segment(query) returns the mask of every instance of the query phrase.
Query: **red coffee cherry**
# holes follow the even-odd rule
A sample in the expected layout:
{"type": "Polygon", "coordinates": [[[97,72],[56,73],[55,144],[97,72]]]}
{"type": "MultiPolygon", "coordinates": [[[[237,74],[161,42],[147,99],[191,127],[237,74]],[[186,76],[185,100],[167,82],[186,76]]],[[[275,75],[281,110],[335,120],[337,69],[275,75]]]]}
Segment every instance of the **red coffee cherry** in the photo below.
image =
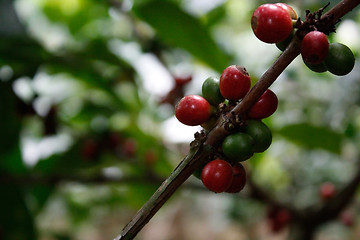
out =
{"type": "Polygon", "coordinates": [[[211,109],[210,105],[203,97],[196,95],[189,95],[184,97],[183,97],[176,106],[175,109],[175,115],[178,120],[182,123],[186,125],[193,126],[199,125],[205,122],[210,118],[211,114],[211,109]]]}
{"type": "Polygon", "coordinates": [[[212,191],[216,193],[218,193],[226,191],[230,187],[233,180],[233,169],[231,165],[227,162],[223,160],[219,159],[216,159],[206,164],[201,173],[201,179],[205,187],[212,191]]]}
{"type": "Polygon", "coordinates": [[[251,23],[252,29],[257,38],[264,42],[269,43],[276,43],[285,40],[289,35],[292,31],[293,27],[292,22],[290,15],[287,10],[277,5],[273,4],[263,4],[256,9],[252,14],[251,23]]]}
{"type": "Polygon", "coordinates": [[[269,89],[267,89],[262,95],[259,99],[251,108],[248,113],[248,117],[255,119],[261,119],[266,118],[270,116],[276,111],[278,104],[278,99],[275,93],[269,89]]]}
{"type": "Polygon", "coordinates": [[[238,100],[244,97],[250,89],[251,83],[250,77],[245,68],[235,65],[231,65],[224,70],[221,75],[219,84],[221,95],[225,98],[229,100],[238,100]]]}
{"type": "Polygon", "coordinates": [[[345,226],[352,227],[354,225],[355,221],[355,217],[354,213],[349,211],[350,210],[345,210],[347,211],[342,212],[339,217],[341,221],[345,226]]]}
{"type": "Polygon", "coordinates": [[[246,184],[246,173],[245,169],[242,164],[241,164],[238,162],[234,162],[233,165],[233,178],[232,182],[230,186],[226,191],[226,192],[231,193],[235,193],[239,192],[243,189],[246,184]]]}
{"type": "Polygon", "coordinates": [[[99,156],[100,152],[100,146],[98,142],[93,139],[86,139],[83,143],[82,147],[81,152],[82,157],[86,160],[93,160],[97,158],[99,156]]]}
{"type": "Polygon", "coordinates": [[[184,86],[190,82],[191,82],[192,78],[192,76],[190,75],[186,76],[180,77],[174,77],[175,85],[178,87],[182,87],[184,86]]]}
{"type": "Polygon", "coordinates": [[[287,11],[290,16],[291,19],[293,20],[297,20],[297,14],[293,8],[288,5],[284,3],[277,3],[274,5],[276,5],[283,8],[283,9],[287,11]]]}
{"type": "Polygon", "coordinates": [[[271,230],[275,233],[277,233],[284,229],[290,222],[291,220],[291,213],[286,209],[280,207],[274,206],[270,208],[267,214],[268,217],[271,230]]]}
{"type": "Polygon", "coordinates": [[[333,183],[328,182],[324,182],[320,187],[319,192],[320,196],[322,199],[327,200],[331,198],[335,195],[336,191],[336,189],[333,183]]]}
{"type": "Polygon", "coordinates": [[[323,61],[327,55],[329,47],[329,43],[327,37],[324,33],[317,31],[312,31],[308,33],[307,33],[303,39],[301,45],[301,54],[303,59],[306,63],[313,64],[318,64],[322,62],[324,62],[323,61]]]}

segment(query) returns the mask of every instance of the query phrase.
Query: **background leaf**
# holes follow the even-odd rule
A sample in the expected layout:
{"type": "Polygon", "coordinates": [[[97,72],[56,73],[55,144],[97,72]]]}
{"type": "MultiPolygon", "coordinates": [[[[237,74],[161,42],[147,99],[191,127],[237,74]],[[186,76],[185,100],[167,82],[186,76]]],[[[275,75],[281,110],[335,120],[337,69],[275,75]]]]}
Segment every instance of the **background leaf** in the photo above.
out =
{"type": "Polygon", "coordinates": [[[328,128],[320,126],[315,126],[308,123],[302,123],[298,124],[288,125],[276,131],[276,133],[286,138],[291,141],[301,145],[307,148],[314,149],[323,149],[334,153],[339,154],[341,150],[342,135],[328,128]]]}
{"type": "Polygon", "coordinates": [[[230,63],[230,57],[222,51],[218,47],[208,31],[200,22],[200,21],[183,11],[175,4],[171,2],[161,1],[151,1],[134,8],[134,12],[143,20],[152,26],[156,31],[159,37],[165,42],[175,47],[179,47],[189,52],[197,58],[210,66],[220,72],[230,63]]]}

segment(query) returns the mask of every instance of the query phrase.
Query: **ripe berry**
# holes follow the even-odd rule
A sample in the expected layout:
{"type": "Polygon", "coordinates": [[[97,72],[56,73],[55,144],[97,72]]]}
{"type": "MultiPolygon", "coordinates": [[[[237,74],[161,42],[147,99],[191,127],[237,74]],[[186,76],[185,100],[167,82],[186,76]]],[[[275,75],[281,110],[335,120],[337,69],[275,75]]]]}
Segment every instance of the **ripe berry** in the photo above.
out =
{"type": "Polygon", "coordinates": [[[178,87],[182,87],[184,86],[190,82],[191,82],[192,78],[192,76],[190,75],[186,76],[180,77],[174,77],[175,85],[178,87]]]}
{"type": "Polygon", "coordinates": [[[328,182],[324,182],[320,187],[319,192],[321,198],[325,200],[332,198],[335,195],[336,191],[335,187],[332,183],[328,182]]]}
{"type": "Polygon", "coordinates": [[[154,150],[150,149],[146,151],[145,154],[144,158],[146,166],[153,167],[151,166],[155,166],[154,165],[158,159],[158,155],[154,150]]]}
{"type": "Polygon", "coordinates": [[[82,147],[81,151],[81,155],[86,159],[84,160],[92,160],[96,159],[99,155],[100,151],[100,146],[98,142],[97,142],[93,139],[86,139],[83,144],[82,147]]]}
{"type": "Polygon", "coordinates": [[[225,156],[232,160],[237,161],[243,161],[249,159],[253,154],[253,140],[250,135],[243,133],[239,132],[239,133],[232,134],[226,137],[223,142],[222,145],[222,149],[225,156]]]}
{"type": "Polygon", "coordinates": [[[306,63],[313,64],[318,64],[322,62],[325,58],[327,55],[329,47],[329,43],[327,37],[324,33],[317,31],[312,31],[308,33],[307,33],[303,39],[301,45],[301,54],[303,59],[306,63]]]}
{"type": "Polygon", "coordinates": [[[220,86],[220,91],[223,97],[229,100],[233,100],[235,101],[240,99],[244,97],[250,89],[251,83],[250,77],[245,68],[236,65],[232,65],[228,67],[222,72],[220,79],[219,88],[220,86]]]}
{"type": "Polygon", "coordinates": [[[279,232],[284,229],[285,226],[289,224],[291,220],[291,216],[290,212],[286,209],[279,207],[272,207],[269,211],[267,215],[268,215],[269,223],[272,231],[276,233],[279,232]]]}
{"type": "Polygon", "coordinates": [[[354,225],[355,220],[354,217],[355,219],[354,213],[349,211],[349,210],[342,212],[339,217],[340,217],[341,222],[346,226],[350,227],[354,225]]]}
{"type": "Polygon", "coordinates": [[[258,153],[260,152],[264,152],[271,145],[272,139],[272,134],[270,130],[264,123],[259,120],[249,120],[245,129],[245,133],[246,133],[252,137],[253,141],[253,150],[258,153]]]}
{"type": "Polygon", "coordinates": [[[266,118],[273,114],[276,110],[278,105],[278,99],[274,92],[273,92],[269,89],[267,89],[258,100],[251,108],[248,113],[249,118],[258,119],[266,118]]]}
{"type": "Polygon", "coordinates": [[[278,3],[274,4],[282,8],[287,11],[290,16],[291,19],[293,20],[297,20],[297,15],[294,9],[288,5],[284,3],[278,3]]]}
{"type": "Polygon", "coordinates": [[[121,148],[122,153],[127,157],[132,158],[130,157],[134,157],[138,149],[138,145],[136,140],[132,138],[129,138],[125,140],[122,145],[121,148]]]}
{"type": "Polygon", "coordinates": [[[283,8],[277,5],[273,4],[263,4],[256,9],[252,14],[251,23],[252,29],[257,38],[264,42],[269,43],[276,43],[285,40],[290,34],[293,28],[292,21],[290,16],[288,12],[283,8]]]}
{"type": "Polygon", "coordinates": [[[204,82],[202,86],[202,95],[210,104],[215,105],[215,106],[224,101],[224,99],[220,92],[219,81],[216,77],[208,77],[204,82]]]}
{"type": "Polygon", "coordinates": [[[178,120],[182,123],[186,125],[193,126],[201,124],[208,120],[211,114],[211,110],[210,105],[203,97],[196,95],[190,95],[183,97],[176,106],[175,111],[175,115],[178,120]]]}
{"type": "Polygon", "coordinates": [[[246,172],[242,164],[238,163],[239,162],[234,162],[233,165],[233,178],[232,182],[230,186],[226,191],[226,192],[231,193],[235,193],[239,192],[243,189],[246,184],[246,172]]]}
{"type": "Polygon", "coordinates": [[[329,72],[339,76],[342,76],[347,74],[350,73],[353,68],[355,63],[355,59],[353,54],[351,50],[346,45],[339,43],[333,43],[331,44],[330,44],[328,53],[325,59],[324,63],[329,72]]]}
{"type": "Polygon", "coordinates": [[[227,162],[223,160],[219,159],[216,159],[206,164],[201,173],[201,179],[205,187],[214,192],[218,193],[223,192],[229,188],[230,187],[233,180],[233,170],[231,165],[227,162]]]}

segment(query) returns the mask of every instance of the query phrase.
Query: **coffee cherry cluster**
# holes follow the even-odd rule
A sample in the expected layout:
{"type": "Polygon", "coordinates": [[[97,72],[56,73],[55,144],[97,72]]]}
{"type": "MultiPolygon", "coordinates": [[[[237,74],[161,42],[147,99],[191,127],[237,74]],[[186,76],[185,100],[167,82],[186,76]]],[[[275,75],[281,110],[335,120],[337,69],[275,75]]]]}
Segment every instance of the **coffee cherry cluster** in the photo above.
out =
{"type": "Polygon", "coordinates": [[[242,190],[246,183],[246,173],[244,167],[240,163],[236,162],[229,162],[222,159],[218,158],[211,161],[204,166],[201,171],[201,180],[205,187],[212,191],[216,193],[226,192],[231,193],[236,193],[242,190]]]}
{"type": "MultiPolygon", "coordinates": [[[[311,70],[319,73],[328,71],[335,75],[342,76],[351,72],[354,66],[355,60],[354,56],[350,48],[343,44],[339,43],[329,43],[327,36],[321,31],[314,30],[307,33],[302,40],[301,49],[301,56],[306,66],[311,70]]],[[[260,40],[266,43],[276,43],[276,45],[280,50],[284,51],[293,38],[294,34],[293,30],[296,25],[297,15],[293,8],[286,4],[282,3],[277,3],[275,4],[264,4],[258,7],[252,14],[251,23],[252,29],[256,37],[260,40]]],[[[316,25],[312,27],[316,30],[316,25]]]]}
{"type": "Polygon", "coordinates": [[[355,63],[355,57],[350,48],[343,44],[339,43],[329,43],[327,36],[323,32],[317,31],[311,31],[305,35],[301,43],[301,55],[304,62],[307,67],[311,70],[315,72],[324,72],[328,71],[335,75],[342,76],[347,74],[351,72],[354,67],[355,63]]]}
{"type": "Polygon", "coordinates": [[[355,60],[354,56],[350,48],[343,44],[339,43],[329,43],[327,36],[323,32],[317,31],[312,31],[307,33],[303,39],[301,45],[301,55],[304,62],[307,67],[311,70],[315,72],[324,72],[328,71],[335,75],[342,76],[347,74],[351,72],[354,66],[355,60]]]}
{"type": "MultiPolygon", "coordinates": [[[[227,105],[239,101],[249,92],[251,85],[250,77],[245,68],[236,65],[232,65],[223,70],[219,80],[215,77],[210,77],[205,80],[202,86],[202,96],[198,95],[188,95],[182,98],[177,104],[175,108],[175,116],[183,124],[190,126],[203,125],[205,129],[209,129],[212,125],[208,123],[213,122],[216,111],[220,103],[227,105]]],[[[274,92],[269,89],[267,89],[258,100],[250,109],[247,114],[247,117],[251,119],[260,119],[267,118],[275,112],[278,104],[278,100],[274,92]]]]}
{"type": "MultiPolygon", "coordinates": [[[[214,159],[193,174],[201,179],[205,187],[212,191],[217,193],[224,192],[235,193],[240,191],[244,188],[246,181],[246,175],[245,170],[240,162],[247,160],[255,153],[259,153],[265,151],[270,145],[272,141],[272,135],[270,129],[260,120],[270,116],[276,111],[278,104],[277,96],[268,88],[245,115],[231,123],[233,126],[230,134],[224,139],[216,153],[214,153],[214,159]]],[[[245,68],[235,65],[231,65],[224,69],[219,79],[215,77],[210,77],[205,80],[202,86],[202,96],[198,95],[189,95],[182,98],[175,107],[175,115],[180,122],[190,126],[201,125],[207,131],[211,130],[215,125],[220,114],[228,114],[235,105],[244,98],[251,88],[251,79],[245,68]]]]}

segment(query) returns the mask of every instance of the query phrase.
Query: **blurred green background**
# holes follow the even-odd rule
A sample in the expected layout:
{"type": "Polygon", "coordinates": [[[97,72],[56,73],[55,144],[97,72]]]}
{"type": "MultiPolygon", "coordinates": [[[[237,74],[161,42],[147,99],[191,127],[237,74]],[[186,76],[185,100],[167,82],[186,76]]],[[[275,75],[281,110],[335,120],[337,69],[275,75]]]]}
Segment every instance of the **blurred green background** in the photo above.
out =
{"type": "MultiPolygon", "coordinates": [[[[94,240],[113,239],[187,153],[189,144],[198,128],[181,125],[173,116],[174,103],[185,94],[200,94],[202,82],[209,76],[219,76],[226,65],[235,64],[245,66],[254,83],[281,53],[275,46],[260,42],[252,33],[250,19],[253,10],[262,3],[275,1],[222,0],[9,0],[0,0],[0,240],[68,240],[83,239],[94,240]],[[175,82],[192,78],[190,82],[181,87],[176,87],[175,82]]],[[[265,153],[256,155],[246,163],[249,178],[266,196],[254,197],[249,185],[241,194],[215,194],[206,190],[198,179],[191,177],[138,235],[140,240],[288,239],[292,232],[291,224],[277,230],[272,227],[268,210],[275,202],[304,212],[325,204],[319,195],[319,187],[326,182],[331,182],[337,190],[346,187],[360,167],[360,9],[358,7],[343,18],[337,29],[337,33],[329,36],[330,42],[340,42],[350,46],[356,57],[356,65],[351,73],[341,78],[327,73],[316,74],[308,70],[299,56],[271,87],[279,99],[279,107],[276,113],[265,121],[273,132],[273,144],[265,153]]],[[[315,239],[360,239],[360,191],[343,208],[351,224],[340,217],[316,228],[315,239]]],[[[328,1],[314,0],[287,1],[303,19],[306,8],[315,11],[328,1]]],[[[332,7],[338,1],[330,1],[332,7]]]]}

